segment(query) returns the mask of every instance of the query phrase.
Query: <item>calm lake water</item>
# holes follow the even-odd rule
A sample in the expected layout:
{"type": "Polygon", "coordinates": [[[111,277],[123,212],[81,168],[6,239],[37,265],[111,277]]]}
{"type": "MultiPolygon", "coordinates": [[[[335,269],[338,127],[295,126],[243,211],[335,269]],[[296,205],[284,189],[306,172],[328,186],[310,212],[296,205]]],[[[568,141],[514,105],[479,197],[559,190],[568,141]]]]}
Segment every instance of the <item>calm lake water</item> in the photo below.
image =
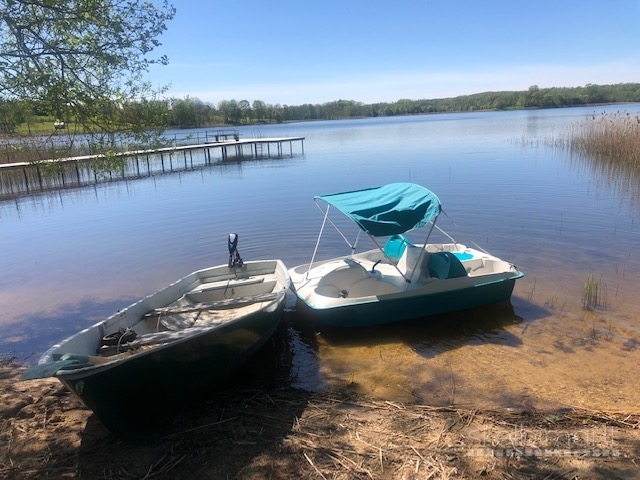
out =
{"type": "MultiPolygon", "coordinates": [[[[304,153],[294,145],[292,157],[227,162],[150,177],[32,195],[0,202],[0,354],[14,354],[21,360],[33,363],[48,346],[196,269],[227,262],[227,234],[239,233],[239,251],[245,260],[279,257],[290,267],[310,261],[322,218],[311,198],[316,195],[404,181],[418,182],[437,193],[447,214],[468,236],[455,235],[464,244],[470,238],[492,253],[516,264],[527,275],[517,282],[511,304],[354,333],[314,332],[297,319],[294,297],[289,298],[275,362],[285,369],[288,382],[313,391],[330,386],[353,384],[363,392],[387,400],[513,408],[547,408],[567,406],[636,412],[640,403],[640,382],[636,376],[640,353],[640,255],[640,211],[636,189],[599,171],[583,158],[549,146],[550,140],[564,136],[568,127],[605,112],[640,113],[640,105],[509,112],[467,113],[307,123],[239,128],[242,137],[304,136],[304,153]],[[583,283],[592,272],[606,295],[606,307],[590,313],[582,309],[583,283]]],[[[343,244],[335,240],[321,254],[325,257],[347,254],[343,244]]]]}

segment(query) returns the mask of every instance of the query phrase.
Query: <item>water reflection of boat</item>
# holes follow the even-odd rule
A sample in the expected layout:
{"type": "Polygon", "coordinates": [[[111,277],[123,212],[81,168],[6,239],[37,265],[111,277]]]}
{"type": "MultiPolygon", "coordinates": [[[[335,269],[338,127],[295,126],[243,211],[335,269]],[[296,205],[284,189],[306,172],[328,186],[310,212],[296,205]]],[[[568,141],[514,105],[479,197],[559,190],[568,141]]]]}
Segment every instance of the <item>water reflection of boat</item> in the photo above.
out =
{"type": "Polygon", "coordinates": [[[289,269],[293,289],[304,309],[309,312],[316,323],[327,326],[358,327],[389,323],[492,304],[510,299],[517,278],[524,276],[515,266],[492,255],[480,248],[472,248],[457,242],[435,224],[442,211],[440,201],[434,193],[421,186],[410,183],[394,183],[379,187],[314,197],[315,202],[324,213],[324,219],[311,262],[289,269]],[[314,263],[321,237],[327,221],[336,229],[350,248],[350,255],[314,263]],[[353,245],[329,215],[332,206],[360,227],[353,245]],[[378,248],[360,253],[355,253],[361,232],[365,232],[378,248]],[[427,234],[423,244],[412,244],[404,234],[426,226],[427,234]],[[450,239],[451,243],[428,243],[435,227],[450,239]],[[384,238],[386,242],[382,248],[379,240],[384,238]]]}
{"type": "Polygon", "coordinates": [[[196,395],[217,385],[242,364],[270,338],[278,326],[289,286],[289,278],[285,265],[279,260],[239,262],[208,268],[191,273],[165,288],[142,299],[112,316],[66,339],[45,352],[37,365],[26,371],[23,379],[55,376],[81,399],[113,433],[124,437],[145,435],[196,395]]]}

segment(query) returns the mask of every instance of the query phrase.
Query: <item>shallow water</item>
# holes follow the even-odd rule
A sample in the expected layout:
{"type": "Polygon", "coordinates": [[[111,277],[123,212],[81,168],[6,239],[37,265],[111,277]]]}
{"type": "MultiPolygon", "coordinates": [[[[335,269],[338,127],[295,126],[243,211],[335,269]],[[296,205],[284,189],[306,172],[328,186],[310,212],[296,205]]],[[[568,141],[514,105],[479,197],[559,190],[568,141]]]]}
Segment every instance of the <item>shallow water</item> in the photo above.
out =
{"type": "MultiPolygon", "coordinates": [[[[238,232],[243,259],[279,257],[290,267],[309,261],[322,219],[311,196],[399,181],[412,181],[430,187],[442,200],[445,212],[469,235],[455,236],[464,243],[472,239],[492,253],[518,265],[527,274],[517,282],[511,304],[431,318],[427,320],[355,332],[315,332],[297,317],[292,296],[285,316],[290,382],[302,388],[314,390],[354,382],[364,392],[388,400],[532,409],[563,405],[637,412],[640,398],[638,381],[633,374],[639,360],[640,332],[638,233],[639,210],[632,190],[621,188],[625,180],[608,178],[569,153],[546,147],[546,140],[592,115],[595,108],[456,114],[292,124],[240,129],[242,137],[304,136],[304,155],[226,163],[162,175],[27,196],[0,202],[0,240],[4,252],[0,260],[0,353],[13,353],[32,362],[50,345],[193,270],[227,261],[227,233],[238,232]],[[592,272],[606,290],[606,308],[587,313],[582,307],[583,283],[592,272]]],[[[330,236],[319,256],[328,257],[347,253],[344,244],[330,236]]],[[[597,112],[623,109],[638,113],[640,106],[597,107],[597,112]]]]}

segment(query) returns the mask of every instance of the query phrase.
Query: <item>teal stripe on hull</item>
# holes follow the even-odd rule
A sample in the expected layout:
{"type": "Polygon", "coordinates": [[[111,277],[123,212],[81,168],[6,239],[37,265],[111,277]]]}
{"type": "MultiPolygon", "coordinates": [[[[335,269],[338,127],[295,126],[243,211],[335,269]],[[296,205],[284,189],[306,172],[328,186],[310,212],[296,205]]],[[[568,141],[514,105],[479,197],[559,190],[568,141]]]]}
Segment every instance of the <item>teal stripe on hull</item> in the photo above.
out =
{"type": "Polygon", "coordinates": [[[299,301],[298,304],[309,317],[310,321],[320,326],[334,327],[357,328],[393,323],[421,318],[439,314],[469,309],[493,304],[509,300],[513,291],[516,279],[522,275],[457,290],[431,294],[427,296],[410,296],[394,299],[341,306],[324,309],[315,309],[299,301]]]}

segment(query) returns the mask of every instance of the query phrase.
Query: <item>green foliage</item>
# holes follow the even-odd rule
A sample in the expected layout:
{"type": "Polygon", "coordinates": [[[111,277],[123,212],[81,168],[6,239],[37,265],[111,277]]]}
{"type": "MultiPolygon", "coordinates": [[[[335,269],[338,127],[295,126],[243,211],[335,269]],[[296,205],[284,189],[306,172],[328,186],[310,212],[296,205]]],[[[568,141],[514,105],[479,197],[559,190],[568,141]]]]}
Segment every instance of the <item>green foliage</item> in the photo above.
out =
{"type": "Polygon", "coordinates": [[[63,163],[57,162],[33,162],[38,164],[38,167],[41,175],[50,178],[62,174],[64,167],[63,163]]]}
{"type": "MultiPolygon", "coordinates": [[[[158,38],[166,29],[166,23],[174,17],[175,9],[165,1],[158,6],[151,2],[140,2],[133,0],[0,0],[0,98],[16,107],[29,103],[33,105],[31,111],[52,116],[64,123],[69,142],[77,132],[102,137],[102,143],[121,142],[124,135],[136,138],[148,136],[149,127],[164,126],[166,107],[160,110],[149,105],[150,100],[158,97],[163,91],[155,92],[143,78],[152,63],[167,64],[166,57],[153,58],[149,54],[160,44],[158,38]],[[70,131],[70,124],[79,130],[70,131]],[[135,115],[130,113],[135,103],[135,115]]],[[[5,130],[14,131],[17,121],[7,122],[5,130]]]]}
{"type": "Polygon", "coordinates": [[[576,106],[597,103],[640,102],[640,84],[593,85],[589,84],[584,87],[566,88],[550,88],[542,89],[535,85],[524,91],[487,92],[450,98],[413,100],[403,99],[390,103],[366,104],[351,100],[340,100],[319,104],[305,104],[296,106],[284,105],[271,105],[259,100],[254,100],[251,104],[246,100],[224,100],[215,105],[204,103],[197,98],[171,99],[172,108],[167,117],[169,126],[185,128],[225,124],[272,123],[287,121],[322,120],[435,113],[477,111],[505,110],[531,108],[547,108],[576,106]]]}
{"type": "Polygon", "coordinates": [[[124,168],[125,162],[125,157],[117,155],[116,152],[110,150],[105,152],[103,156],[92,159],[90,165],[96,177],[101,177],[105,178],[113,172],[124,168]]]}
{"type": "MultiPolygon", "coordinates": [[[[193,128],[227,124],[231,125],[313,120],[324,120],[433,113],[564,107],[597,103],[640,102],[640,84],[590,85],[583,87],[541,89],[535,85],[524,91],[487,92],[450,98],[413,100],[403,99],[390,103],[366,104],[351,100],[340,100],[319,104],[304,104],[296,106],[268,104],[260,100],[224,100],[215,105],[193,97],[163,99],[160,92],[154,92],[153,96],[127,99],[123,96],[118,102],[102,97],[93,102],[90,109],[77,110],[77,117],[65,119],[66,132],[91,132],[94,136],[103,138],[95,142],[107,146],[114,133],[121,133],[116,137],[122,139],[127,135],[135,138],[134,144],[147,145],[157,142],[159,133],[168,127],[193,128]]],[[[4,113],[4,124],[0,123],[0,128],[6,132],[51,133],[54,116],[42,117],[51,107],[45,102],[6,100],[0,102],[0,114],[4,113]]],[[[141,93],[145,84],[141,84],[135,92],[141,93]]]]}
{"type": "Polygon", "coordinates": [[[24,102],[13,102],[2,99],[0,99],[0,132],[5,133],[9,133],[13,132],[22,124],[26,123],[28,119],[28,111],[29,113],[28,105],[24,102]]]}

